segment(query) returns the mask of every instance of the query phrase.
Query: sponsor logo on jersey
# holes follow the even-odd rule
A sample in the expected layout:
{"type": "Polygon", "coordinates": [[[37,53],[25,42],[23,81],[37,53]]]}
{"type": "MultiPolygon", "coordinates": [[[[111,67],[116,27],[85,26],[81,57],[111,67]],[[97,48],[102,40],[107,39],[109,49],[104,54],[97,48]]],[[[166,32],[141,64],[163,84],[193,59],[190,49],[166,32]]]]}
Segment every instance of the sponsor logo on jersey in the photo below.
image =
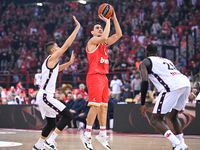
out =
{"type": "Polygon", "coordinates": [[[104,59],[102,56],[100,62],[101,63],[109,64],[109,60],[108,59],[104,59]]]}

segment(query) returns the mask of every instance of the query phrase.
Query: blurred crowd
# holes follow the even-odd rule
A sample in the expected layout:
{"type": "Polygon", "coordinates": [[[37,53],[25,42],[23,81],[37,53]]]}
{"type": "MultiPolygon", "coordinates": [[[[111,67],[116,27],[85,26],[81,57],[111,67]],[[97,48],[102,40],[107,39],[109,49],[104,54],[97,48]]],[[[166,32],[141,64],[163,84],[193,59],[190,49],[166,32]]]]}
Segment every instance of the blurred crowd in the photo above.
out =
{"type": "MultiPolygon", "coordinates": [[[[54,3],[47,2],[40,6],[33,4],[25,4],[17,5],[13,3],[0,3],[0,73],[8,72],[12,74],[14,80],[18,82],[17,87],[11,86],[10,89],[0,88],[1,92],[1,103],[10,104],[34,104],[37,90],[33,89],[24,89],[17,74],[36,73],[40,67],[46,55],[43,48],[48,41],[56,41],[61,46],[65,40],[71,33],[75,26],[71,15],[75,15],[82,25],[76,39],[72,45],[60,59],[58,63],[68,62],[73,49],[76,56],[74,64],[63,70],[64,74],[72,73],[72,81],[77,82],[78,78],[75,73],[87,73],[88,65],[85,50],[86,45],[91,35],[90,30],[91,25],[96,21],[102,21],[98,18],[97,11],[100,3],[89,2],[85,5],[75,2],[66,1],[54,3]]],[[[109,2],[114,8],[121,27],[123,32],[123,37],[115,44],[108,48],[110,71],[114,75],[109,84],[110,86],[110,93],[109,97],[113,99],[117,102],[129,102],[130,98],[136,103],[140,103],[140,88],[141,78],[138,69],[139,65],[145,56],[145,49],[148,44],[153,43],[158,45],[179,46],[180,41],[181,53],[175,63],[178,70],[188,76],[194,87],[199,90],[199,60],[191,63],[190,68],[185,68],[186,38],[187,33],[193,36],[195,30],[200,39],[200,0],[146,0],[142,1],[136,0],[127,0],[123,1],[118,0],[109,2]],[[117,76],[114,72],[122,72],[117,76]],[[125,73],[128,70],[130,74],[125,73]]],[[[67,93],[62,90],[64,87],[58,89],[55,96],[66,103],[69,101],[68,94],[70,91],[75,100],[81,95],[87,101],[88,94],[82,93],[78,96],[73,93],[79,93],[77,86],[73,87],[65,87],[68,91],[67,93]]],[[[158,92],[151,84],[148,91],[149,103],[153,102],[158,92]]],[[[115,32],[111,26],[111,35],[115,32]]],[[[200,44],[200,40],[197,39],[197,44],[200,44]]],[[[199,48],[197,51],[200,52],[199,48]]]]}
{"type": "MultiPolygon", "coordinates": [[[[63,71],[65,73],[83,73],[87,72],[88,66],[85,50],[86,44],[91,35],[90,30],[91,25],[96,21],[101,21],[98,17],[97,12],[100,3],[89,2],[85,5],[75,2],[66,2],[51,3],[46,2],[42,6],[38,6],[35,4],[25,4],[17,5],[13,3],[8,4],[4,3],[0,3],[0,72],[6,71],[16,75],[18,73],[25,74],[29,72],[35,73],[37,69],[41,67],[41,64],[46,55],[43,48],[48,41],[56,41],[61,46],[64,41],[73,30],[74,26],[72,15],[75,15],[82,25],[76,39],[70,48],[60,59],[60,63],[68,61],[72,50],[75,51],[76,58],[75,63],[63,71]]],[[[185,49],[186,35],[195,31],[200,32],[200,4],[199,0],[148,0],[142,1],[134,0],[120,1],[115,1],[109,1],[115,10],[121,27],[123,32],[123,37],[114,45],[108,48],[110,64],[110,71],[126,71],[127,69],[131,71],[138,68],[137,62],[143,60],[146,46],[150,43],[161,45],[179,46],[179,40],[181,40],[181,45],[183,57],[185,53],[185,49]]],[[[111,34],[115,32],[111,26],[111,34]]],[[[184,66],[185,64],[180,65],[184,66]]]]}

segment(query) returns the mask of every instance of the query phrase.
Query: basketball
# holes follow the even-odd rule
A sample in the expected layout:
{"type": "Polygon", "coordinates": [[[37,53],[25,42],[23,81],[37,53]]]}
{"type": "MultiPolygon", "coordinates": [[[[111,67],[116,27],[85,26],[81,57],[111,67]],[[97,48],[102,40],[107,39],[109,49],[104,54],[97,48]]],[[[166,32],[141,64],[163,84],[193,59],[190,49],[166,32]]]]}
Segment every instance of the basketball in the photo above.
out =
{"type": "Polygon", "coordinates": [[[100,6],[98,10],[98,14],[101,15],[101,13],[104,17],[109,18],[112,16],[113,12],[113,7],[109,4],[105,3],[101,5],[100,6]]]}

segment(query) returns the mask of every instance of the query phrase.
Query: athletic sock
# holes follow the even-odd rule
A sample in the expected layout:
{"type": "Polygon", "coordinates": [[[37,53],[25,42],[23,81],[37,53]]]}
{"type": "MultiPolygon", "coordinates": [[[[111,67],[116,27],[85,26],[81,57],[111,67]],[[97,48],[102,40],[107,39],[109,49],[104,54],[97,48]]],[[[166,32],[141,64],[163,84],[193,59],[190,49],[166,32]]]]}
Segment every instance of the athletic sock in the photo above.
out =
{"type": "Polygon", "coordinates": [[[104,137],[106,137],[107,136],[106,131],[106,126],[100,126],[100,133],[99,134],[104,137]]]}
{"type": "Polygon", "coordinates": [[[55,131],[51,134],[51,135],[47,140],[47,142],[51,142],[55,141],[55,140],[58,135],[55,131]]]}
{"type": "Polygon", "coordinates": [[[35,145],[37,148],[40,148],[43,144],[45,140],[46,139],[39,138],[39,139],[35,145]]]}
{"type": "Polygon", "coordinates": [[[84,136],[89,137],[91,137],[92,126],[86,125],[86,130],[84,134],[84,136]]]}
{"type": "Polygon", "coordinates": [[[164,135],[173,145],[177,145],[181,143],[179,139],[170,131],[172,130],[167,130],[164,135]]]}
{"type": "Polygon", "coordinates": [[[184,136],[182,132],[181,134],[177,134],[176,137],[180,140],[181,144],[183,142],[184,144],[184,136]]]}

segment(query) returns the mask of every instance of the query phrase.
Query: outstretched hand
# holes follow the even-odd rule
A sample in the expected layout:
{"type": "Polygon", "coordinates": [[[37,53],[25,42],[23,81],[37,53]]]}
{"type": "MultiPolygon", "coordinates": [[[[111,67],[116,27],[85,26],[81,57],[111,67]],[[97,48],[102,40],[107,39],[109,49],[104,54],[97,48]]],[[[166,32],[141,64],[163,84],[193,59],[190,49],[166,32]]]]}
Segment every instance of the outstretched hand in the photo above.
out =
{"type": "Polygon", "coordinates": [[[73,14],[73,18],[75,22],[77,27],[80,27],[80,24],[74,15],[73,14]]]}
{"type": "Polygon", "coordinates": [[[101,15],[99,15],[99,18],[105,22],[110,21],[110,18],[108,18],[104,17],[101,13],[101,15]]]}
{"type": "Polygon", "coordinates": [[[141,105],[141,110],[140,108],[141,114],[144,118],[145,116],[146,118],[146,105],[141,105]]]}
{"type": "Polygon", "coordinates": [[[111,15],[111,17],[112,19],[116,19],[116,15],[113,7],[112,17],[111,15]]]}

